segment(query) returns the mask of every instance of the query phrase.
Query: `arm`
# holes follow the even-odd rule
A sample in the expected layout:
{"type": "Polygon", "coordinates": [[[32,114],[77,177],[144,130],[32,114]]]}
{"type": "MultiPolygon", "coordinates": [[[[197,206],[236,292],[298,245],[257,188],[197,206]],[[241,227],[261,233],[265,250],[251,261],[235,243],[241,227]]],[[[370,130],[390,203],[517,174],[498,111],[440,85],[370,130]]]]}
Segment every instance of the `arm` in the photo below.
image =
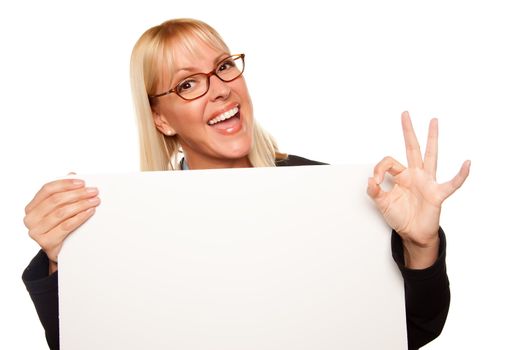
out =
{"type": "Polygon", "coordinates": [[[40,320],[45,330],[47,341],[50,349],[59,349],[58,287],[57,257],[61,249],[64,239],[93,215],[96,207],[99,203],[98,192],[96,188],[86,188],[83,181],[74,179],[65,179],[51,182],[44,185],[25,209],[24,223],[28,230],[29,235],[39,244],[42,249],[24,271],[22,278],[33,302],[40,320]]]}
{"type": "Polygon", "coordinates": [[[45,331],[46,339],[50,349],[54,350],[59,349],[59,329],[58,306],[58,271],[49,275],[49,267],[50,263],[46,254],[41,250],[33,259],[23,273],[22,278],[36,309],[40,321],[45,331]]]}
{"type": "Polygon", "coordinates": [[[408,168],[391,157],[386,157],[375,166],[373,177],[369,178],[367,191],[386,221],[393,229],[393,255],[402,273],[404,279],[409,349],[415,349],[430,341],[440,334],[447,316],[450,298],[449,285],[445,267],[445,238],[439,224],[442,203],[462,185],[469,174],[470,161],[464,162],[457,175],[448,182],[438,184],[436,180],[438,149],[438,120],[432,119],[430,123],[426,150],[423,158],[408,112],[403,112],[402,117],[402,126],[405,142],[408,168]],[[380,187],[386,172],[393,176],[394,186],[387,192],[380,187]]]}
{"type": "Polygon", "coordinates": [[[403,244],[402,239],[394,230],[392,234],[392,251],[393,257],[401,272],[404,280],[406,310],[408,349],[417,349],[431,341],[440,335],[446,320],[449,308],[450,298],[449,280],[446,271],[445,257],[446,251],[446,241],[443,229],[439,229],[439,239],[440,243],[438,253],[438,257],[434,264],[427,268],[419,270],[415,270],[405,267],[403,244]]]}

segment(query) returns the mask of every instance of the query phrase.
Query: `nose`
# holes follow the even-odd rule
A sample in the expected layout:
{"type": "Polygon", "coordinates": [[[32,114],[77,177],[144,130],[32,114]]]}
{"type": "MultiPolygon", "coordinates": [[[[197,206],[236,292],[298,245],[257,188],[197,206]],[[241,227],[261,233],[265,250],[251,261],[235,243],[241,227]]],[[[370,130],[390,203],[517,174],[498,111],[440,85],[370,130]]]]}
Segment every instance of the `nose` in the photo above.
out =
{"type": "Polygon", "coordinates": [[[230,96],[231,89],[230,86],[215,75],[213,75],[209,78],[210,80],[210,84],[209,89],[210,97],[211,101],[226,99],[230,96]]]}

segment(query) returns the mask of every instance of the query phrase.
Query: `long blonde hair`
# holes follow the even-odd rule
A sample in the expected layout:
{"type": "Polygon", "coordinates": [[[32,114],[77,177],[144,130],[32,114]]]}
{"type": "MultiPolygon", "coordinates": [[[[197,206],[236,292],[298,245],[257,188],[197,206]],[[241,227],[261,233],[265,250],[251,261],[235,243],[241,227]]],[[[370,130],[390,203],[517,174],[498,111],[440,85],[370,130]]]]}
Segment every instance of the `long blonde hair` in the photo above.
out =
{"type": "MultiPolygon", "coordinates": [[[[154,123],[151,106],[148,95],[155,93],[155,89],[161,78],[162,67],[169,70],[174,66],[173,45],[176,43],[191,52],[198,41],[202,41],[213,47],[229,53],[228,47],[215,29],[201,21],[193,19],[173,19],[149,29],[139,38],[132,51],[130,67],[132,94],[136,112],[139,133],[140,149],[140,166],[142,171],[174,170],[179,169],[177,158],[180,146],[177,136],[166,136],[157,129],[154,123]]],[[[253,129],[253,142],[249,155],[249,160],[254,167],[275,166],[275,159],[286,157],[279,152],[276,144],[272,137],[255,122],[253,129]]]]}

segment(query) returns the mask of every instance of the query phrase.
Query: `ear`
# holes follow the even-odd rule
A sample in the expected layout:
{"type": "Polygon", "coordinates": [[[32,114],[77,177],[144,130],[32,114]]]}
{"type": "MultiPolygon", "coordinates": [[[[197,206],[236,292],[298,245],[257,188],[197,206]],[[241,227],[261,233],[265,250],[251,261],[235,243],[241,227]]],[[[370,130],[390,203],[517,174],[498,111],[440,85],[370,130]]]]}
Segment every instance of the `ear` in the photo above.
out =
{"type": "Polygon", "coordinates": [[[152,110],[151,108],[152,116],[153,120],[156,127],[161,133],[167,136],[173,136],[175,133],[174,129],[172,128],[165,117],[160,112],[153,108],[152,110]]]}

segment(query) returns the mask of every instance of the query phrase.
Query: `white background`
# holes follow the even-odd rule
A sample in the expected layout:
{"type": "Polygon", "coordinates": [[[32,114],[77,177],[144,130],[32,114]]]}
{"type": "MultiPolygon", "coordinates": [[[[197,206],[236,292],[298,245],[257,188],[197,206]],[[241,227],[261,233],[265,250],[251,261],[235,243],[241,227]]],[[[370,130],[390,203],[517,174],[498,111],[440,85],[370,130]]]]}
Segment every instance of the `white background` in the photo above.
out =
{"type": "Polygon", "coordinates": [[[129,3],[55,1],[51,2],[23,1],[0,5],[0,95],[2,118],[0,129],[1,172],[2,182],[0,235],[2,283],[0,307],[0,349],[46,349],[42,328],[19,276],[38,249],[22,224],[24,207],[43,183],[72,171],[82,173],[138,171],[136,129],[129,90],[128,65],[131,48],[143,31],[169,18],[186,17],[200,18],[217,28],[233,51],[247,53],[246,79],[254,102],[255,117],[276,137],[283,151],[330,163],[375,163],[388,153],[405,162],[399,115],[404,110],[409,110],[420,139],[424,143],[430,117],[439,117],[440,135],[439,182],[451,179],[465,159],[472,159],[471,175],[461,190],[443,204],[442,225],[448,234],[448,267],[452,290],[451,310],[443,334],[426,349],[485,348],[526,348],[528,343],[523,334],[526,324],[525,248],[526,168],[528,97],[527,11],[521,1],[372,1],[345,5],[336,1],[299,2],[197,1],[145,1],[129,3]]]}

